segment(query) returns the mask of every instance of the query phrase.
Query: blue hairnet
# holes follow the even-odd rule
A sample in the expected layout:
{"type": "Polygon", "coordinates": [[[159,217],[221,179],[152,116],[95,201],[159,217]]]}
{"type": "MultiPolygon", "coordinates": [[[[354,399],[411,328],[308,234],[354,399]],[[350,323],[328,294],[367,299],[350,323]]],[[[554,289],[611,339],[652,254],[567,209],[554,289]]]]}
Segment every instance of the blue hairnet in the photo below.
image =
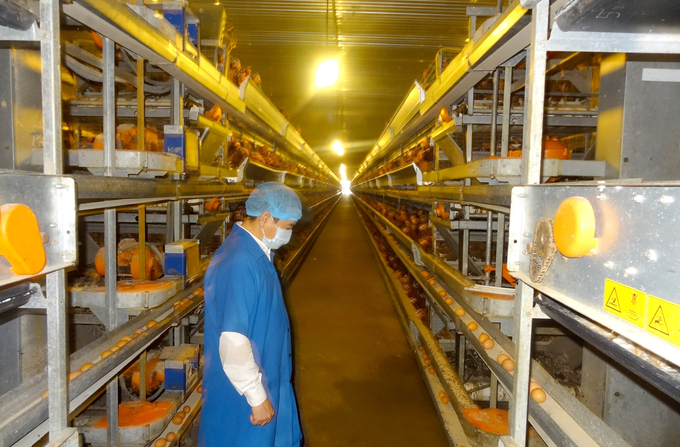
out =
{"type": "Polygon", "coordinates": [[[282,220],[298,221],[302,215],[302,207],[300,199],[292,189],[282,184],[274,182],[267,182],[259,185],[253,191],[246,202],[246,212],[248,216],[257,217],[263,213],[268,211],[274,218],[282,220]]]}

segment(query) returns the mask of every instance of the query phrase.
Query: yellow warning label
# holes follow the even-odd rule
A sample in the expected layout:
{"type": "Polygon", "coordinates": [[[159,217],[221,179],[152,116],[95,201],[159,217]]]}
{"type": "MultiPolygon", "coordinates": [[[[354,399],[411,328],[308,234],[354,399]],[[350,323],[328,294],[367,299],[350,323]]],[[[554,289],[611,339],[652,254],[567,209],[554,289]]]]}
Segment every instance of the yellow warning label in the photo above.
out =
{"type": "Polygon", "coordinates": [[[647,298],[646,293],[632,288],[608,279],[606,279],[603,300],[604,310],[605,310],[638,326],[643,328],[645,324],[645,314],[647,298]]]}
{"type": "Polygon", "coordinates": [[[647,315],[645,329],[650,333],[667,340],[679,346],[680,346],[680,306],[649,294],[647,304],[647,315]]]}

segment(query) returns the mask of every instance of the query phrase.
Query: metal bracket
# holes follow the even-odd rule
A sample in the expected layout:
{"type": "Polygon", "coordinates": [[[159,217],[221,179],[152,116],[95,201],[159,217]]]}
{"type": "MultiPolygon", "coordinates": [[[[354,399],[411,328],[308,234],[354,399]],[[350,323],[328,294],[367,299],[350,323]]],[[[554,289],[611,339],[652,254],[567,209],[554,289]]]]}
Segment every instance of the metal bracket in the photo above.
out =
{"type": "Polygon", "coordinates": [[[37,24],[33,23],[30,28],[24,31],[18,30],[3,26],[0,26],[0,41],[40,41],[40,31],[37,24]]]}
{"type": "Polygon", "coordinates": [[[534,319],[539,319],[544,320],[551,319],[548,315],[544,313],[541,307],[535,304],[532,310],[531,311],[531,317],[534,319]]]}
{"type": "Polygon", "coordinates": [[[49,443],[46,447],[79,447],[80,445],[79,433],[77,429],[73,427],[68,427],[63,429],[57,438],[49,443]]]}
{"type": "Polygon", "coordinates": [[[247,86],[249,82],[249,77],[244,80],[239,87],[239,96],[241,100],[245,100],[245,91],[247,86]]]}
{"type": "MultiPolygon", "coordinates": [[[[210,128],[206,127],[200,135],[199,140],[202,148],[202,146],[210,130],[210,128]]],[[[199,149],[200,151],[200,148],[199,149]]]]}
{"type": "Polygon", "coordinates": [[[545,51],[609,52],[676,54],[680,53],[680,35],[667,33],[652,33],[648,34],[638,33],[592,32],[562,31],[558,24],[554,24],[551,30],[550,38],[545,42],[545,51]]]}
{"type": "Polygon", "coordinates": [[[237,180],[238,184],[242,182],[245,176],[245,169],[250,158],[246,158],[241,164],[238,169],[237,180]]]}
{"type": "Polygon", "coordinates": [[[414,263],[419,266],[423,267],[427,266],[422,262],[421,256],[421,253],[418,245],[412,242],[412,244],[411,249],[414,263]]]}
{"type": "Polygon", "coordinates": [[[31,294],[28,302],[19,308],[26,309],[46,309],[47,305],[46,299],[42,292],[42,289],[40,285],[36,283],[30,283],[29,290],[31,294]]]}
{"type": "Polygon", "coordinates": [[[418,186],[422,186],[423,184],[423,174],[421,170],[418,167],[416,163],[414,163],[412,164],[416,175],[416,182],[418,186]]]}
{"type": "Polygon", "coordinates": [[[198,117],[200,113],[200,110],[198,106],[195,105],[191,107],[189,111],[189,119],[190,121],[194,121],[198,120],[198,117]]]}
{"type": "Polygon", "coordinates": [[[418,82],[419,81],[415,81],[415,86],[419,93],[419,103],[421,104],[425,101],[426,97],[426,92],[423,88],[418,82]]]}
{"type": "Polygon", "coordinates": [[[542,0],[520,0],[520,4],[523,8],[528,9],[532,9],[538,5],[542,0]]]}
{"type": "Polygon", "coordinates": [[[526,50],[522,50],[517,54],[506,61],[504,63],[500,64],[500,66],[505,67],[513,67],[516,65],[526,57],[526,50]]]}
{"type": "Polygon", "coordinates": [[[498,447],[518,447],[518,446],[513,439],[509,436],[501,436],[498,441],[498,447]]]}
{"type": "Polygon", "coordinates": [[[466,9],[466,14],[468,17],[471,16],[492,17],[499,13],[496,7],[487,7],[471,6],[467,6],[466,9]]]}

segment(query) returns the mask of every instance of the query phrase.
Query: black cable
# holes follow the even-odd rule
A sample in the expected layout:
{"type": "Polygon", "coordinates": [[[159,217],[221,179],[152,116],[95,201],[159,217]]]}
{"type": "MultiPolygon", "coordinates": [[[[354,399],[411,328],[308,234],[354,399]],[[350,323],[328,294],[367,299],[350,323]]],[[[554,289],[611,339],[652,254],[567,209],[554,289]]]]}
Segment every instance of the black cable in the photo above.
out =
{"type": "MultiPolygon", "coordinates": [[[[121,48],[121,53],[125,62],[134,74],[137,75],[136,63],[132,63],[131,58],[128,53],[128,50],[121,48]]],[[[145,77],[144,80],[146,86],[169,87],[173,86],[171,81],[158,81],[150,79],[145,77]]],[[[150,87],[146,87],[147,89],[150,87]]]]}
{"type": "Polygon", "coordinates": [[[161,394],[165,391],[165,387],[164,383],[160,385],[157,391],[152,394],[151,396],[147,397],[147,402],[153,402],[160,397],[161,394]]]}

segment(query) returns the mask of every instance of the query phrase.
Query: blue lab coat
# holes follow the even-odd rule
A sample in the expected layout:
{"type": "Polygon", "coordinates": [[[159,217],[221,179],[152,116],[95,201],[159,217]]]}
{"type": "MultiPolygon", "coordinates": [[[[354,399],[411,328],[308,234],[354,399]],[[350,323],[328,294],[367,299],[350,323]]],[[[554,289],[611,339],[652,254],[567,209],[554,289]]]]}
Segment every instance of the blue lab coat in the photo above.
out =
{"type": "Polygon", "coordinates": [[[198,447],[266,447],[270,446],[283,447],[299,446],[302,437],[295,398],[291,381],[292,369],[291,341],[289,319],[282,295],[279,278],[272,262],[247,231],[235,225],[225,241],[215,254],[205,275],[205,338],[201,420],[198,447]],[[256,362],[262,374],[262,381],[276,415],[266,426],[254,426],[250,421],[251,409],[245,397],[240,395],[229,381],[222,367],[219,355],[219,337],[222,332],[239,332],[250,340],[256,362]]]}

